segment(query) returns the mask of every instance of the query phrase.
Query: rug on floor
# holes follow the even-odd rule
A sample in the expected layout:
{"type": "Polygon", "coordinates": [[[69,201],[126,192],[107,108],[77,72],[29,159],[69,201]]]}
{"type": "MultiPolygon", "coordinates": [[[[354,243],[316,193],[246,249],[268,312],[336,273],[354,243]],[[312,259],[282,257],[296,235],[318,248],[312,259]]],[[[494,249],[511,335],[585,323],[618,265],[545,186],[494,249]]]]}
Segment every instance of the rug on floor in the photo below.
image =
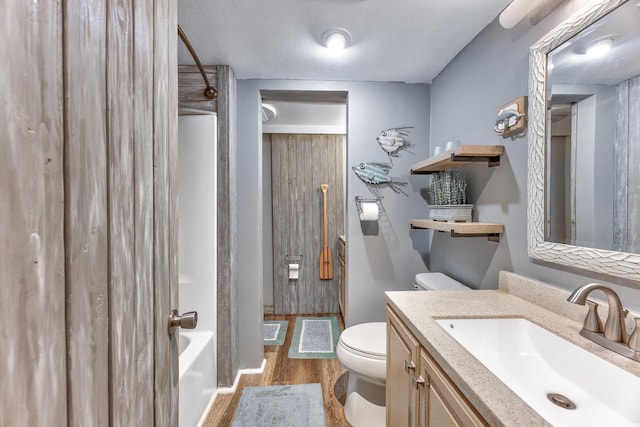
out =
{"type": "Polygon", "coordinates": [[[309,427],[325,427],[324,412],[321,384],[309,384],[251,387],[244,387],[239,403],[234,416],[232,427],[298,427],[302,426],[309,427]]]}
{"type": "Polygon", "coordinates": [[[335,350],[339,339],[339,330],[337,318],[331,315],[330,317],[297,317],[294,329],[292,341],[288,354],[288,358],[301,359],[323,359],[336,358],[335,350]]]}
{"type": "Polygon", "coordinates": [[[264,345],[282,345],[284,342],[288,325],[288,321],[284,320],[283,321],[273,320],[265,320],[263,324],[263,337],[264,345]]]}

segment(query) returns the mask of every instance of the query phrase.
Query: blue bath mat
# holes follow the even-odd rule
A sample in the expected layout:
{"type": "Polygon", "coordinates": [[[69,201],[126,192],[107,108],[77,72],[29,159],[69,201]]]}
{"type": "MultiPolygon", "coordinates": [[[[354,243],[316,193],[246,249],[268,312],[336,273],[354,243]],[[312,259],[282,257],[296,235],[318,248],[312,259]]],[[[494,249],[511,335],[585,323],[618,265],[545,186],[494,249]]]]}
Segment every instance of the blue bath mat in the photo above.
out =
{"type": "Polygon", "coordinates": [[[263,339],[264,345],[281,345],[285,342],[286,333],[288,325],[288,321],[267,320],[263,324],[263,339]]]}
{"type": "Polygon", "coordinates": [[[323,398],[320,383],[309,384],[274,386],[248,387],[244,388],[234,416],[232,427],[314,427],[325,427],[323,398]]]}
{"type": "Polygon", "coordinates": [[[295,324],[292,341],[288,354],[288,358],[301,359],[321,359],[336,358],[335,350],[339,339],[339,330],[337,318],[331,315],[330,317],[298,317],[295,324]]]}

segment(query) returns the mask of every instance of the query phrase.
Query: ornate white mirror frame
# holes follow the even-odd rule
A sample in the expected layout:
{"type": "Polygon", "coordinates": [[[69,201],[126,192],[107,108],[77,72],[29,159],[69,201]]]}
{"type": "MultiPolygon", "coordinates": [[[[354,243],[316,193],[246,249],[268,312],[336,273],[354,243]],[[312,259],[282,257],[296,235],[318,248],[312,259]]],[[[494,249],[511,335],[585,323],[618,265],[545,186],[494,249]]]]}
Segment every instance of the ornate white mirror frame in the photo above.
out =
{"type": "Polygon", "coordinates": [[[554,49],[620,5],[624,4],[627,0],[604,0],[592,3],[579,11],[550,32],[530,47],[529,72],[529,131],[528,144],[528,253],[531,258],[624,278],[635,281],[640,281],[640,254],[636,254],[576,246],[544,241],[545,229],[545,134],[547,125],[546,110],[547,101],[546,96],[547,54],[554,49]]]}

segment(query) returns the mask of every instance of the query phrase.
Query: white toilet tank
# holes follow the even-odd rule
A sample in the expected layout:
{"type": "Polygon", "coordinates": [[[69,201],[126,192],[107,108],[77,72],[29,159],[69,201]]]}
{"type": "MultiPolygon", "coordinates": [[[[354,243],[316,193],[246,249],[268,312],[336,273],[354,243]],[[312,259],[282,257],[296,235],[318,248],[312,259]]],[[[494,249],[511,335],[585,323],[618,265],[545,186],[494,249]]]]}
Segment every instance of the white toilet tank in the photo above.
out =
{"type": "Polygon", "coordinates": [[[416,290],[432,291],[445,290],[450,291],[467,290],[471,290],[471,289],[457,281],[439,272],[431,272],[429,273],[421,273],[416,275],[414,286],[416,290]]]}

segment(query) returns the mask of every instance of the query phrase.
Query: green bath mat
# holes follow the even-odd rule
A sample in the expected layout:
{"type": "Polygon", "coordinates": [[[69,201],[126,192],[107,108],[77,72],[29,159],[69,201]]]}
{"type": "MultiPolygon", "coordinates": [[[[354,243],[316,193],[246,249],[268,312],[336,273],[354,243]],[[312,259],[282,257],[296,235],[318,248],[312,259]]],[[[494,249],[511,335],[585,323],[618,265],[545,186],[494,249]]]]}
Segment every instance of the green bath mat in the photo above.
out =
{"type": "Polygon", "coordinates": [[[339,339],[339,330],[337,318],[331,315],[330,317],[298,317],[295,324],[291,346],[289,347],[288,357],[294,359],[321,359],[336,358],[335,350],[339,339]]]}
{"type": "Polygon", "coordinates": [[[286,320],[282,321],[273,320],[269,320],[263,322],[263,339],[264,345],[273,345],[275,346],[283,344],[285,340],[288,323],[286,320]]]}

